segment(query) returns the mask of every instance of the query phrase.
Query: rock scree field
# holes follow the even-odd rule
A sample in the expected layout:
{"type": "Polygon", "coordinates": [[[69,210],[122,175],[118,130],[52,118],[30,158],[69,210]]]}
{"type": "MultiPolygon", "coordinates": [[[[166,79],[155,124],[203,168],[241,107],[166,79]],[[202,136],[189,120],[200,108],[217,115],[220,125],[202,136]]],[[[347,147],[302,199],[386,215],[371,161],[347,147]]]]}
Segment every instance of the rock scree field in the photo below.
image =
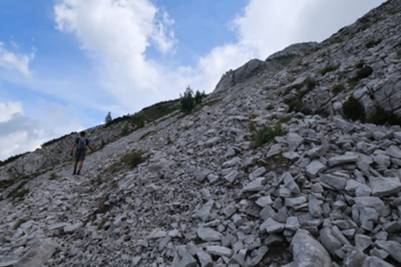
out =
{"type": "Polygon", "coordinates": [[[389,0],[351,25],[342,29],[323,42],[295,44],[263,60],[254,59],[238,69],[228,71],[209,95],[189,114],[181,113],[178,100],[159,103],[135,114],[116,119],[107,125],[87,129],[98,150],[87,156],[82,176],[72,176],[72,163],[67,151],[75,134],[67,135],[44,144],[41,149],[2,162],[0,168],[0,266],[30,267],[35,266],[170,266],[174,267],[251,266],[318,266],[374,267],[401,266],[401,0],[389,0]]]}

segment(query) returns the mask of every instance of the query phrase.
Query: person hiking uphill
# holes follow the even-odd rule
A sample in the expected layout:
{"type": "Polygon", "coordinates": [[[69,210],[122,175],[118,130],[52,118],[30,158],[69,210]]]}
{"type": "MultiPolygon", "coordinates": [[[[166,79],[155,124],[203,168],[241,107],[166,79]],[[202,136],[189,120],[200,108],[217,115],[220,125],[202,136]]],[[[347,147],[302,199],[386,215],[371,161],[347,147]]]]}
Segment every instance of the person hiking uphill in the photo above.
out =
{"type": "Polygon", "coordinates": [[[75,151],[75,159],[73,175],[79,175],[83,166],[83,163],[85,159],[87,147],[89,147],[94,152],[94,148],[89,144],[89,140],[86,136],[86,135],[85,131],[81,131],[83,132],[80,132],[80,136],[76,138],[74,143],[71,149],[71,155],[73,155],[75,151]]]}

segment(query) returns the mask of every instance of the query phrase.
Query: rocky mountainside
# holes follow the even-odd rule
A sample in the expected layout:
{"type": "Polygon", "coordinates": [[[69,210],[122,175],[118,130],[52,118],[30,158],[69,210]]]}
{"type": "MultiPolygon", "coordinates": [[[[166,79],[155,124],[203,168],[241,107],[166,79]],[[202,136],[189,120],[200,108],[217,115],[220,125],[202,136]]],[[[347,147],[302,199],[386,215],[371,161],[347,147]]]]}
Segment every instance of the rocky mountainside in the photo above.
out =
{"type": "MultiPolygon", "coordinates": [[[[400,125],[401,87],[401,0],[390,0],[322,43],[295,44],[263,61],[255,59],[238,69],[226,72],[212,94],[188,116],[172,108],[143,127],[133,126],[130,134],[119,135],[123,122],[116,123],[114,128],[98,128],[94,133],[113,136],[99,150],[88,156],[83,176],[71,176],[71,162],[65,161],[42,163],[49,158],[57,158],[49,147],[23,156],[0,167],[0,266],[172,266],[176,267],[243,266],[401,266],[401,129],[400,125]],[[31,163],[37,157],[39,164],[31,163]]],[[[51,144],[52,147],[65,147],[72,139],[68,136],[51,144]]]]}

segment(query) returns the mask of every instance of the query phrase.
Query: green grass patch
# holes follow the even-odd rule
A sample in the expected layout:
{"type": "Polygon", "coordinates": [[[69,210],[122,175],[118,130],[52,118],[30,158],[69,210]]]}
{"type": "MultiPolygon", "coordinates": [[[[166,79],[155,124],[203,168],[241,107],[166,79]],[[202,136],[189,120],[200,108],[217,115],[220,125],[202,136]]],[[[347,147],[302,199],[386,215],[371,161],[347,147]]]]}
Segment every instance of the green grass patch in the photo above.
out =
{"type": "Polygon", "coordinates": [[[9,193],[7,197],[10,198],[15,201],[19,201],[23,200],[28,193],[29,193],[29,189],[28,189],[24,187],[27,182],[25,181],[23,182],[22,182],[14,189],[9,193]]]}
{"type": "Polygon", "coordinates": [[[127,166],[133,169],[134,168],[138,166],[138,165],[146,160],[146,157],[144,156],[144,152],[140,150],[133,150],[126,154],[122,157],[122,162],[127,166]]]}
{"type": "Polygon", "coordinates": [[[341,83],[337,84],[336,84],[331,88],[332,92],[335,92],[333,93],[338,94],[344,91],[345,90],[345,86],[341,83]]]}
{"type": "Polygon", "coordinates": [[[275,137],[282,136],[286,134],[286,132],[282,127],[280,123],[276,123],[278,124],[272,126],[268,126],[258,131],[253,135],[253,139],[254,147],[257,148],[269,143],[273,142],[275,137]]]}
{"type": "Polygon", "coordinates": [[[339,66],[337,65],[330,65],[328,66],[327,66],[321,70],[320,69],[320,73],[322,76],[326,75],[326,74],[337,70],[339,66]]]}
{"type": "Polygon", "coordinates": [[[146,123],[152,122],[160,118],[180,109],[179,99],[175,99],[177,100],[164,101],[145,108],[138,112],[132,115],[127,115],[114,119],[109,123],[105,126],[106,128],[119,123],[126,122],[135,125],[136,129],[144,127],[146,123]]]}

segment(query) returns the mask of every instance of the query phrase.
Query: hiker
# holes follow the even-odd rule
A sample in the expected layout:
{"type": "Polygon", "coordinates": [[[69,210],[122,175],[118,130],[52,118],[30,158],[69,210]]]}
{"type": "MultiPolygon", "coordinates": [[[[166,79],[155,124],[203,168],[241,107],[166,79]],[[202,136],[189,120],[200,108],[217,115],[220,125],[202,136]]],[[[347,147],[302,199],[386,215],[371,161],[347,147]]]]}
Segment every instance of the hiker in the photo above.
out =
{"type": "Polygon", "coordinates": [[[94,152],[94,148],[89,144],[89,140],[86,136],[86,135],[85,131],[81,131],[83,132],[80,132],[80,136],[76,138],[74,143],[71,149],[71,154],[72,156],[75,151],[75,159],[73,175],[79,175],[81,170],[83,166],[83,163],[85,159],[87,147],[89,147],[94,152]],[[78,166],[78,171],[77,169],[78,166]]]}

